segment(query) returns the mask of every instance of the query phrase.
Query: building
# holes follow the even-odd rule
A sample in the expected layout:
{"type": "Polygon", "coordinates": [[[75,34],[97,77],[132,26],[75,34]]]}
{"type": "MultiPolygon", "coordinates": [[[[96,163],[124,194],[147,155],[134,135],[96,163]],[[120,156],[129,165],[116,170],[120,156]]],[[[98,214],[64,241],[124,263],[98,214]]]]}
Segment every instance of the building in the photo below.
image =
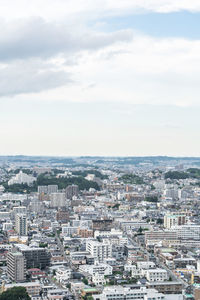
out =
{"type": "Polygon", "coordinates": [[[57,193],[58,191],[58,185],[48,185],[47,189],[48,191],[47,192],[48,194],[57,193]]]}
{"type": "Polygon", "coordinates": [[[46,186],[38,186],[38,193],[41,194],[46,194],[57,193],[58,191],[58,185],[50,185],[46,186]]]}
{"type": "Polygon", "coordinates": [[[21,236],[26,236],[27,234],[28,228],[27,223],[27,219],[26,215],[22,214],[17,214],[16,217],[16,232],[21,236]]]}
{"type": "Polygon", "coordinates": [[[113,227],[113,219],[95,219],[93,220],[92,221],[92,229],[95,230],[102,230],[107,231],[112,229],[113,227]]]}
{"type": "Polygon", "coordinates": [[[76,185],[69,185],[66,189],[66,199],[68,199],[72,200],[72,199],[74,196],[77,197],[79,192],[79,187],[76,185]]]}
{"type": "Polygon", "coordinates": [[[147,243],[149,241],[155,241],[172,240],[178,240],[178,236],[176,231],[168,230],[161,230],[157,231],[151,231],[145,232],[145,242],[147,243]]]}
{"type": "Polygon", "coordinates": [[[22,253],[26,260],[26,265],[27,269],[34,268],[38,268],[43,269],[50,265],[50,253],[46,250],[48,249],[40,248],[32,248],[26,245],[18,244],[17,243],[16,247],[18,250],[19,251],[22,253]]]}
{"type": "Polygon", "coordinates": [[[40,298],[40,296],[41,286],[39,282],[26,282],[22,283],[8,284],[5,285],[4,290],[5,291],[14,287],[24,287],[31,298],[32,297],[37,297],[37,295],[39,300],[40,298]]]}
{"type": "Polygon", "coordinates": [[[47,194],[48,192],[48,187],[46,186],[38,186],[38,193],[41,194],[47,194]]]}
{"type": "Polygon", "coordinates": [[[165,296],[154,289],[148,289],[145,287],[140,287],[132,289],[131,287],[113,286],[108,286],[103,289],[102,294],[97,295],[93,295],[94,300],[142,300],[165,300],[165,296]]]}
{"type": "Polygon", "coordinates": [[[7,256],[7,271],[9,278],[16,282],[24,282],[26,278],[26,273],[25,275],[26,269],[26,262],[24,256],[19,252],[9,252],[7,256]]]}
{"type": "Polygon", "coordinates": [[[71,269],[64,267],[58,267],[58,269],[56,271],[56,280],[61,283],[64,283],[68,282],[72,275],[72,273],[71,269]]]}
{"type": "Polygon", "coordinates": [[[51,193],[50,196],[50,205],[52,208],[56,208],[59,207],[57,208],[65,207],[66,205],[65,193],[51,193]]]}
{"type": "Polygon", "coordinates": [[[44,211],[44,206],[43,202],[36,200],[38,199],[33,199],[30,204],[29,206],[29,210],[32,212],[42,214],[44,211]]]}
{"type": "Polygon", "coordinates": [[[17,214],[26,214],[27,210],[25,206],[19,206],[17,207],[13,207],[13,213],[15,217],[17,214]]]}
{"type": "MultiPolygon", "coordinates": [[[[177,294],[181,294],[182,292],[183,286],[181,282],[177,281],[165,281],[163,282],[147,282],[147,286],[149,289],[153,289],[152,288],[157,290],[161,293],[166,294],[173,294],[173,295],[177,294]]],[[[171,298],[172,299],[176,298],[175,297],[171,298]]]]}
{"type": "Polygon", "coordinates": [[[78,227],[70,226],[65,225],[67,224],[63,224],[62,227],[62,235],[65,236],[70,236],[77,235],[78,229],[78,227]]]}
{"type": "Polygon", "coordinates": [[[178,239],[183,240],[200,240],[200,225],[180,225],[182,226],[178,226],[172,227],[172,228],[177,235],[178,239]]]}
{"type": "Polygon", "coordinates": [[[100,262],[104,262],[105,259],[112,257],[112,245],[107,243],[102,243],[97,241],[89,240],[90,241],[86,241],[86,251],[88,251],[96,260],[100,262]]]}
{"type": "Polygon", "coordinates": [[[36,182],[36,178],[32,176],[28,175],[27,174],[22,172],[21,170],[17,175],[13,177],[8,181],[8,185],[19,184],[24,184],[31,185],[35,180],[36,182]]]}
{"type": "Polygon", "coordinates": [[[79,227],[77,232],[78,236],[83,237],[81,238],[86,238],[93,237],[93,230],[91,230],[87,228],[81,228],[79,227]]]}
{"type": "Polygon", "coordinates": [[[165,269],[161,269],[157,268],[158,269],[153,269],[145,270],[144,273],[145,274],[148,281],[151,282],[162,282],[168,280],[168,274],[166,270],[165,269]]]}
{"type": "Polygon", "coordinates": [[[69,222],[70,218],[69,212],[65,209],[67,208],[62,208],[58,210],[56,214],[56,219],[58,222],[65,223],[69,222]]]}
{"type": "Polygon", "coordinates": [[[104,275],[112,275],[113,267],[107,264],[103,263],[97,263],[93,265],[83,265],[79,267],[80,272],[87,273],[91,275],[95,275],[97,274],[106,276],[104,275]]]}
{"type": "Polygon", "coordinates": [[[182,214],[168,214],[164,216],[164,227],[168,229],[170,229],[174,226],[178,226],[183,225],[186,223],[186,216],[182,214]]]}

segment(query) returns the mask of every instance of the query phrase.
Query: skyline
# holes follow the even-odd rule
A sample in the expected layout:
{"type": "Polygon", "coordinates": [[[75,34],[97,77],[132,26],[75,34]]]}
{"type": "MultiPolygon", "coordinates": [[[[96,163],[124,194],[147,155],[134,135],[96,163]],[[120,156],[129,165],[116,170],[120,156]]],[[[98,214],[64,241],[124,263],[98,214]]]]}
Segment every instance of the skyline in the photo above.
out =
{"type": "Polygon", "coordinates": [[[0,116],[0,132],[1,144],[0,155],[19,154],[31,155],[76,156],[84,155],[99,156],[143,156],[154,155],[183,156],[200,156],[199,122],[200,104],[199,98],[200,52],[200,36],[198,29],[200,22],[200,4],[196,1],[190,1],[152,0],[147,2],[142,0],[112,1],[80,1],[45,1],[30,0],[28,4],[24,1],[0,0],[0,23],[0,101],[1,105],[0,116]]]}

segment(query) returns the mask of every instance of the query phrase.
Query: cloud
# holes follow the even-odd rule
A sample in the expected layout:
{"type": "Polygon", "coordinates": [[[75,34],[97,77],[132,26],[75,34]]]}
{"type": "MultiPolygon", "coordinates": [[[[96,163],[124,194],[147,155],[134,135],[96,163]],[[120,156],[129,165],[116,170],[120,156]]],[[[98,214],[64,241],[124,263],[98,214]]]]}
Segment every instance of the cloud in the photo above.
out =
{"type": "Polygon", "coordinates": [[[140,12],[158,12],[167,13],[181,11],[200,12],[200,5],[199,0],[147,0],[83,0],[42,0],[44,1],[38,0],[1,0],[1,15],[6,17],[6,19],[26,18],[28,16],[38,16],[42,17],[46,20],[53,20],[68,19],[72,20],[89,19],[96,19],[111,15],[133,14],[140,12]]]}
{"type": "Polygon", "coordinates": [[[85,50],[94,51],[108,46],[115,43],[123,42],[127,42],[131,40],[133,36],[133,32],[129,30],[122,30],[111,33],[97,32],[93,32],[90,30],[80,30],[76,28],[70,28],[70,26],[65,24],[60,24],[47,22],[40,18],[35,18],[28,20],[18,21],[10,23],[6,23],[2,22],[0,28],[0,61],[3,61],[17,59],[25,59],[31,57],[42,57],[46,58],[58,55],[64,53],[64,54],[73,52],[73,56],[77,52],[85,50]]]}
{"type": "Polygon", "coordinates": [[[17,62],[4,66],[0,66],[0,96],[13,96],[18,94],[37,93],[45,90],[49,90],[61,86],[69,84],[72,82],[70,76],[67,72],[58,70],[54,70],[51,65],[46,65],[41,62],[31,61],[27,62],[17,62]]]}
{"type": "Polygon", "coordinates": [[[83,53],[78,65],[71,67],[69,71],[73,73],[73,78],[77,84],[61,88],[58,98],[58,91],[51,91],[49,98],[63,101],[86,102],[97,102],[112,103],[119,102],[123,103],[140,104],[168,105],[183,106],[200,105],[199,98],[200,88],[199,83],[200,71],[199,67],[200,59],[200,41],[181,39],[176,38],[172,39],[166,38],[161,39],[138,35],[131,41],[125,45],[112,45],[104,49],[100,49],[91,53],[83,53]],[[91,89],[86,88],[91,82],[95,82],[95,86],[91,89]]]}

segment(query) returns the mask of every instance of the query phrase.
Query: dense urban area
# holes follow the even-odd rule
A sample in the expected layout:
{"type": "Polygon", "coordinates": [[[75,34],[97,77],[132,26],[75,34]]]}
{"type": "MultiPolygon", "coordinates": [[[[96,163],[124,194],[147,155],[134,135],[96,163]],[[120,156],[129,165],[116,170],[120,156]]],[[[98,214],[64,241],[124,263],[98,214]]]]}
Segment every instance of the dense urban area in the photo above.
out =
{"type": "Polygon", "coordinates": [[[73,158],[53,157],[4,156],[0,158],[0,282],[1,288],[0,299],[17,299],[13,295],[22,293],[22,299],[43,300],[66,299],[103,300],[169,300],[200,299],[200,158],[146,157],[78,157],[73,158]]]}

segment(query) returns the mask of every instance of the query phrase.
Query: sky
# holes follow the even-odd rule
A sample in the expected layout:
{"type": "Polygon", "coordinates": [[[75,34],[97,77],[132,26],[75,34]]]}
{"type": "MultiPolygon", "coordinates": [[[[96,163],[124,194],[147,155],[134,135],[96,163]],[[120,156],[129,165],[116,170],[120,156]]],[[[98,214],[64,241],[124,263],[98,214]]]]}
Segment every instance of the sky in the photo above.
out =
{"type": "Polygon", "coordinates": [[[83,155],[128,156],[162,155],[179,156],[200,156],[200,0],[55,0],[0,0],[0,155],[43,155],[76,156],[83,155]]]}

